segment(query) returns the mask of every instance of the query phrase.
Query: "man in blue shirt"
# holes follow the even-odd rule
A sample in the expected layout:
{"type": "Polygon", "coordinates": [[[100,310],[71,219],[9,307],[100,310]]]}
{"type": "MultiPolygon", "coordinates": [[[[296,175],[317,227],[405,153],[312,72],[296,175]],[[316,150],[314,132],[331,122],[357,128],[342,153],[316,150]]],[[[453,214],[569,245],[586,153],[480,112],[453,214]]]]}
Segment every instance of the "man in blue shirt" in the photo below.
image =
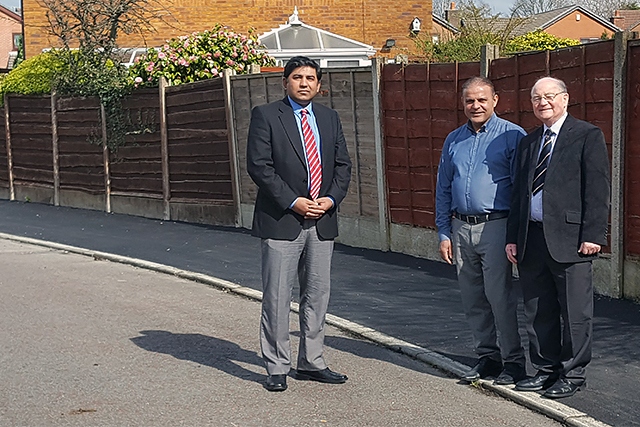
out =
{"type": "Polygon", "coordinates": [[[494,111],[498,98],[492,82],[486,78],[474,77],[465,82],[462,89],[462,99],[468,122],[449,134],[444,143],[439,167],[436,194],[436,223],[440,239],[440,254],[445,262],[456,265],[463,306],[472,334],[478,363],[461,378],[469,382],[493,376],[496,384],[512,384],[526,377],[524,352],[518,330],[517,312],[517,297],[512,285],[511,266],[505,255],[506,224],[515,174],[517,144],[526,135],[522,128],[495,115],[494,111]]]}

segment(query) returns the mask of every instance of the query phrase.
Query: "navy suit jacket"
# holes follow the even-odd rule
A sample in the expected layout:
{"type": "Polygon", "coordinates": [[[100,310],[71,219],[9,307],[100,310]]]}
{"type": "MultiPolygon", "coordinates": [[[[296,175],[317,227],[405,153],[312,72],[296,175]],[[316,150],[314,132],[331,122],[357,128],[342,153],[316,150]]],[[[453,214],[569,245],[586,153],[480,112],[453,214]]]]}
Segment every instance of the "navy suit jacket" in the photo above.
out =
{"type": "MultiPolygon", "coordinates": [[[[598,127],[568,115],[558,134],[546,174],[543,190],[543,229],[549,253],[554,260],[561,263],[575,263],[595,258],[577,254],[582,241],[606,245],[607,237],[610,189],[610,169],[607,150],[603,133],[598,127]]],[[[525,254],[530,214],[530,202],[534,173],[542,137],[543,126],[524,137],[519,146],[516,177],[507,227],[507,243],[517,243],[518,258],[521,262],[525,254]]]]}
{"type": "MultiPolygon", "coordinates": [[[[275,102],[255,107],[252,111],[247,147],[247,171],[258,187],[253,220],[252,234],[259,237],[281,240],[294,240],[299,234],[302,228],[304,218],[289,208],[297,197],[309,197],[307,169],[303,145],[292,108],[287,98],[275,102]]],[[[351,164],[340,120],[336,111],[314,102],[313,109],[320,136],[322,163],[322,182],[319,197],[331,197],[335,202],[334,207],[317,220],[316,227],[319,237],[323,239],[333,239],[338,235],[337,208],[346,195],[351,176],[351,164]]]]}

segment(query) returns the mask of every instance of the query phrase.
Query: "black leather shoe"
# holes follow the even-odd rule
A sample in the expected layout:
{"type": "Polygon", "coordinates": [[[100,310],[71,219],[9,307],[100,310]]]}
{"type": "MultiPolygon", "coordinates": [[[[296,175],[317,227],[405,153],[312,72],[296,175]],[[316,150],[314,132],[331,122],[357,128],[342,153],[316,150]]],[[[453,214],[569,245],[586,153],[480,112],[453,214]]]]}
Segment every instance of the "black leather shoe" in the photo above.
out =
{"type": "Polygon", "coordinates": [[[553,399],[569,397],[573,396],[576,392],[580,390],[584,387],[586,387],[586,383],[580,384],[576,384],[571,382],[565,378],[560,378],[549,388],[546,391],[543,395],[544,397],[553,399]]]}
{"type": "Polygon", "coordinates": [[[500,374],[495,380],[494,383],[496,385],[509,385],[514,384],[526,378],[526,372],[524,366],[514,363],[505,363],[504,368],[500,374]]]}
{"type": "Polygon", "coordinates": [[[549,388],[555,383],[558,378],[558,375],[554,373],[550,373],[538,372],[534,377],[521,380],[516,383],[515,390],[522,391],[537,391],[549,388]]]}
{"type": "Polygon", "coordinates": [[[502,362],[491,359],[488,357],[480,358],[476,365],[470,370],[462,376],[461,380],[471,382],[481,379],[481,378],[494,377],[498,376],[501,372],[503,368],[502,362]]]}
{"type": "Polygon", "coordinates": [[[347,381],[347,376],[342,374],[331,371],[328,367],[324,369],[319,371],[315,371],[297,370],[296,375],[296,379],[301,380],[309,380],[316,381],[324,383],[337,384],[341,384],[347,381]]]}
{"type": "Polygon", "coordinates": [[[265,388],[269,391],[277,392],[278,391],[285,391],[287,388],[286,379],[286,375],[282,374],[276,375],[268,375],[267,379],[265,383],[265,388]]]}

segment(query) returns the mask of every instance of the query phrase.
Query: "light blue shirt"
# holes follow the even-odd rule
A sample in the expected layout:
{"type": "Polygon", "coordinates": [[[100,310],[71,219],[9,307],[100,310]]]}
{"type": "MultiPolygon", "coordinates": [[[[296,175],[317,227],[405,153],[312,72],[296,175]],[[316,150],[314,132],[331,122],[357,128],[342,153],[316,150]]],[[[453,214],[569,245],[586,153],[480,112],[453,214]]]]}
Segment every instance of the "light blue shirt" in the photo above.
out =
{"type": "Polygon", "coordinates": [[[476,215],[509,210],[513,183],[515,177],[517,145],[526,133],[521,127],[493,114],[477,133],[469,122],[450,133],[444,143],[438,171],[436,190],[436,224],[441,241],[451,239],[451,221],[453,212],[468,215],[476,215]]]}
{"type": "MultiPolygon", "coordinates": [[[[543,189],[531,197],[530,206],[530,220],[535,221],[542,222],[543,218],[543,200],[544,186],[543,189]]],[[[553,133],[551,140],[551,150],[549,156],[549,162],[550,162],[555,146],[556,139],[567,116],[566,112],[559,120],[554,123],[551,127],[543,126],[543,135],[541,139],[541,142],[536,161],[542,149],[542,143],[544,140],[544,134],[549,128],[553,133]]]]}

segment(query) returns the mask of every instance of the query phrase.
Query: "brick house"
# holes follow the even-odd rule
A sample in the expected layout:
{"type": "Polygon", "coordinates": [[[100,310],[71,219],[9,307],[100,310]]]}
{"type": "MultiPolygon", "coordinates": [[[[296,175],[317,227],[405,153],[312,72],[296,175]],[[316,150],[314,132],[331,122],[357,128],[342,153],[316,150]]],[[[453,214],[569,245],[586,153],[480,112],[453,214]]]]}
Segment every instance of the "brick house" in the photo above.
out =
{"type": "Polygon", "coordinates": [[[613,17],[611,18],[611,22],[618,27],[619,27],[626,31],[633,33],[634,38],[639,38],[637,33],[640,33],[640,10],[616,10],[613,17]]]}
{"type": "Polygon", "coordinates": [[[5,7],[0,4],[0,68],[11,68],[19,47],[20,37],[22,34],[22,17],[18,14],[5,7]]]}
{"type": "MultiPolygon", "coordinates": [[[[578,5],[572,5],[522,18],[495,18],[487,21],[497,30],[509,27],[511,36],[518,36],[538,29],[561,38],[567,38],[579,40],[583,43],[600,40],[603,35],[610,37],[616,32],[621,30],[615,25],[603,18],[578,5]]],[[[460,28],[464,23],[461,10],[455,9],[455,3],[451,3],[450,9],[445,11],[447,21],[455,27],[460,28]]]]}
{"type": "MultiPolygon", "coordinates": [[[[119,41],[120,47],[150,47],[162,45],[169,38],[211,28],[215,23],[220,23],[240,32],[245,32],[253,26],[259,34],[269,31],[285,22],[296,5],[306,24],[352,39],[379,49],[383,47],[387,39],[395,39],[397,48],[413,49],[413,43],[409,35],[411,22],[417,17],[424,23],[422,30],[430,35],[432,0],[421,1],[413,0],[362,0],[357,2],[349,0],[166,0],[166,9],[171,12],[168,23],[158,22],[153,23],[157,32],[144,35],[144,41],[139,35],[123,36],[119,41]]],[[[27,57],[38,54],[44,49],[55,45],[56,41],[48,35],[48,26],[44,9],[37,0],[23,0],[23,14],[25,25],[25,44],[27,57]]]]}

